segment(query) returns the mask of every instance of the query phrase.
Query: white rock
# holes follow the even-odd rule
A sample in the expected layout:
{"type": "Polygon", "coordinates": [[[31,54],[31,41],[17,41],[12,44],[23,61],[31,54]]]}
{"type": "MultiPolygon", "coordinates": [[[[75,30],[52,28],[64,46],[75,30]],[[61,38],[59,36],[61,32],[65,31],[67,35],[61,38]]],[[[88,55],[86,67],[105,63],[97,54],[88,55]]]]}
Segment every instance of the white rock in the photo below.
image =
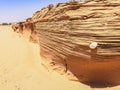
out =
{"type": "Polygon", "coordinates": [[[97,42],[94,42],[90,43],[89,47],[92,49],[95,49],[98,45],[98,43],[97,42]]]}

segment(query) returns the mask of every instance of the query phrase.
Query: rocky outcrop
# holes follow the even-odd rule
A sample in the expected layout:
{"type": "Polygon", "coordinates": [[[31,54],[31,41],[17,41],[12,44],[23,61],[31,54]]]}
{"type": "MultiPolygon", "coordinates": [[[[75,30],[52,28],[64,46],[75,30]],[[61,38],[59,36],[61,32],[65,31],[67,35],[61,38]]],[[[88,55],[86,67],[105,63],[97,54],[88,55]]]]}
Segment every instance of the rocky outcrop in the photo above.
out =
{"type": "Polygon", "coordinates": [[[120,84],[119,79],[120,67],[120,60],[119,62],[120,56],[120,10],[119,12],[120,6],[120,0],[88,0],[84,3],[76,2],[64,3],[60,3],[56,5],[50,5],[38,11],[33,15],[32,19],[35,24],[36,32],[38,33],[41,50],[41,55],[49,61],[51,66],[54,66],[58,69],[63,68],[62,70],[65,72],[69,71],[73,73],[79,80],[80,81],[86,84],[97,87],[108,86],[116,85],[120,84]],[[89,46],[91,42],[97,42],[98,44],[97,48],[91,50],[89,46]],[[58,64],[60,66],[56,67],[58,64]]]}
{"type": "Polygon", "coordinates": [[[35,42],[33,43],[38,43],[38,38],[36,34],[35,29],[34,22],[33,24],[32,18],[28,18],[28,20],[27,18],[25,22],[20,22],[12,24],[12,28],[15,32],[23,34],[25,31],[26,33],[26,31],[31,33],[29,37],[30,41],[35,42]]]}
{"type": "Polygon", "coordinates": [[[71,74],[72,74],[77,77],[77,79],[81,82],[89,85],[93,87],[106,87],[110,86],[119,85],[120,83],[120,77],[119,79],[120,71],[120,24],[120,10],[119,12],[120,6],[120,0],[86,0],[86,2],[76,2],[64,3],[60,3],[56,5],[50,5],[40,10],[35,13],[30,21],[32,20],[32,24],[34,24],[34,30],[37,34],[39,38],[40,51],[40,55],[44,57],[46,61],[45,62],[48,66],[52,66],[54,70],[55,69],[60,71],[61,69],[64,73],[71,74]],[[92,42],[96,42],[98,45],[97,47],[92,49],[89,47],[92,42]]]}
{"type": "Polygon", "coordinates": [[[15,32],[20,33],[24,32],[23,31],[23,23],[25,22],[20,22],[12,24],[12,28],[15,32]]]}

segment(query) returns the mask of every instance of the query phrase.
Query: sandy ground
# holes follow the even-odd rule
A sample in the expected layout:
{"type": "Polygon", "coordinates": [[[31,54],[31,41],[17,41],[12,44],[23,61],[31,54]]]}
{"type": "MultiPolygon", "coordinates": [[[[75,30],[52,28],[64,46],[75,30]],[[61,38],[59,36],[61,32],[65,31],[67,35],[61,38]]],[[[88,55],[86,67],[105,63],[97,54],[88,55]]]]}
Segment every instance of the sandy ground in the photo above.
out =
{"type": "MultiPolygon", "coordinates": [[[[10,27],[11,26],[0,26],[0,90],[120,90],[120,87],[107,88],[99,89],[93,89],[88,86],[82,84],[78,82],[70,81],[68,79],[61,75],[51,70],[47,70],[41,63],[41,58],[39,55],[40,50],[38,45],[36,44],[30,43],[29,41],[13,31],[10,27]]],[[[24,35],[26,38],[29,36],[24,35]]],[[[27,34],[29,35],[29,33],[27,34]]]]}

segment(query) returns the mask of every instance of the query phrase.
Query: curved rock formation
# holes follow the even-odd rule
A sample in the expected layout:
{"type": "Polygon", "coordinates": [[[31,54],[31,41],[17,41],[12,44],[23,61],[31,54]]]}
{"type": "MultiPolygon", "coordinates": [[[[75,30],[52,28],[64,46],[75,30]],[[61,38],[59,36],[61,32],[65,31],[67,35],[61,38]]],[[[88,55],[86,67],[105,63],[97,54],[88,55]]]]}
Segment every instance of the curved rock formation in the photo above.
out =
{"type": "Polygon", "coordinates": [[[20,33],[24,32],[23,31],[23,23],[25,22],[20,22],[12,24],[12,28],[15,32],[20,33]]]}
{"type": "Polygon", "coordinates": [[[49,6],[42,9],[34,14],[32,18],[32,23],[34,23],[34,28],[35,32],[37,32],[39,39],[40,50],[41,50],[40,54],[48,61],[49,65],[50,66],[55,67],[52,69],[56,69],[61,70],[66,73],[70,72],[81,82],[89,85],[93,87],[105,87],[119,85],[120,83],[120,77],[119,79],[120,71],[120,10],[120,0],[88,0],[84,3],[76,2],[64,3],[60,3],[56,5],[49,5],[49,6]],[[94,48],[92,49],[88,46],[93,42],[97,42],[98,45],[94,48]]]}
{"type": "Polygon", "coordinates": [[[34,42],[35,43],[39,42],[38,41],[37,35],[36,35],[34,23],[33,24],[32,18],[28,18],[28,20],[27,18],[25,22],[20,22],[12,24],[12,28],[15,32],[23,34],[23,33],[27,31],[31,33],[30,36],[30,41],[34,42]]]}

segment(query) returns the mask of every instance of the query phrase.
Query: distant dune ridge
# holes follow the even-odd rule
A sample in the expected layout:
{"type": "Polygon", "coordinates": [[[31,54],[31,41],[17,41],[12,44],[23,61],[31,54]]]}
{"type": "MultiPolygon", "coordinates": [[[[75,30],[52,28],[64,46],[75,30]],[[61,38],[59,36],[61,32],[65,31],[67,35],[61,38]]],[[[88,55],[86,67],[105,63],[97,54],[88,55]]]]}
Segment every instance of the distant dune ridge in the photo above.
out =
{"type": "MultiPolygon", "coordinates": [[[[71,78],[72,80],[76,80],[91,86],[92,87],[106,87],[115,86],[120,84],[120,77],[119,79],[120,71],[120,17],[120,0],[87,0],[83,3],[84,2],[76,2],[60,3],[56,5],[50,5],[38,11],[33,14],[32,18],[27,19],[26,22],[22,22],[22,30],[18,29],[19,32],[19,30],[23,32],[25,30],[30,30],[31,32],[30,40],[37,42],[40,46],[40,54],[44,59],[43,64],[47,67],[53,67],[51,68],[58,71],[62,74],[65,74],[71,78]],[[97,43],[95,48],[91,49],[90,44],[94,42],[95,42],[97,43]]],[[[13,29],[14,27],[20,28],[21,27],[19,23],[13,25],[13,29]]],[[[17,29],[14,29],[16,31],[17,29]]]]}

